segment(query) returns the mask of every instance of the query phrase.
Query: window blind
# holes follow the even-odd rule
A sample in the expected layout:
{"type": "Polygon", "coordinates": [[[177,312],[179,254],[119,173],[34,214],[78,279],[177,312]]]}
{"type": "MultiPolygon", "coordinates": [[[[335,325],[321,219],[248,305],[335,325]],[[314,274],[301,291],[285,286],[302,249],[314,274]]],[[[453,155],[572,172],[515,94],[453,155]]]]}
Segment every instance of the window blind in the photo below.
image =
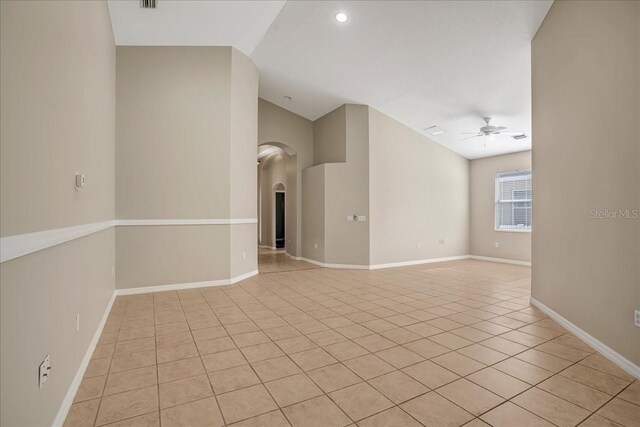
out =
{"type": "Polygon", "coordinates": [[[509,231],[530,231],[532,224],[532,175],[531,171],[516,171],[497,174],[495,182],[495,229],[509,231]]]}

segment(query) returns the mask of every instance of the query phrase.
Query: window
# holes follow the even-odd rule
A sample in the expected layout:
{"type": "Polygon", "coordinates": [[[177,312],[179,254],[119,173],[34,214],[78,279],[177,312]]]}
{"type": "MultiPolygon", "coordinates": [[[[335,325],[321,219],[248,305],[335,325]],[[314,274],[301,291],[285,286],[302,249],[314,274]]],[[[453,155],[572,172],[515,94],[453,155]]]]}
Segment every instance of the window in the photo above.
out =
{"type": "Polygon", "coordinates": [[[500,231],[531,231],[532,221],[532,176],[531,171],[518,171],[497,174],[495,182],[495,230],[500,231]]]}

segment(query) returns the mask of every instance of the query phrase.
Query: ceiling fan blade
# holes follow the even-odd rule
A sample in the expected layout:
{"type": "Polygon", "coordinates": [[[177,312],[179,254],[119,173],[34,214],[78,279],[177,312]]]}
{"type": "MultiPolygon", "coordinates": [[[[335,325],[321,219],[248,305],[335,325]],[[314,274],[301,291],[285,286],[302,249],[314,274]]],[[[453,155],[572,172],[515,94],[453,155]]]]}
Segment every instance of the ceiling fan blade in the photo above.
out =
{"type": "Polygon", "coordinates": [[[501,131],[497,132],[493,132],[496,134],[523,134],[526,132],[522,131],[501,131]]]}
{"type": "Polygon", "coordinates": [[[494,128],[494,133],[497,132],[499,132],[503,130],[507,129],[507,127],[502,126],[498,126],[494,128]]]}
{"type": "Polygon", "coordinates": [[[474,135],[479,136],[483,133],[473,132],[463,132],[459,134],[462,135],[474,135]]]}

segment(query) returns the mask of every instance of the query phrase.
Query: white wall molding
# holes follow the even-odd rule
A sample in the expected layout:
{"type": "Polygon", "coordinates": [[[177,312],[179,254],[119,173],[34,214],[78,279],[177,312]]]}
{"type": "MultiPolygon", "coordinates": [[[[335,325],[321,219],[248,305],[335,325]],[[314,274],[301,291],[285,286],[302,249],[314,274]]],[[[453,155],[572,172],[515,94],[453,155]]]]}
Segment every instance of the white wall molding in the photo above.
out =
{"type": "Polygon", "coordinates": [[[176,290],[183,290],[207,287],[222,286],[233,284],[243,280],[245,280],[258,274],[258,269],[245,274],[227,279],[221,279],[206,281],[185,283],[150,286],[131,288],[116,289],[116,293],[118,296],[125,295],[129,295],[149,293],[176,290]]]}
{"type": "Polygon", "coordinates": [[[373,270],[378,269],[390,268],[408,266],[423,264],[442,262],[467,259],[471,256],[469,255],[462,255],[460,256],[456,256],[437,258],[426,259],[398,262],[380,264],[370,265],[369,269],[373,270]]]}
{"type": "Polygon", "coordinates": [[[10,236],[0,238],[0,262],[4,262],[45,249],[104,230],[117,226],[155,226],[168,225],[172,226],[189,225],[226,225],[253,224],[257,223],[257,218],[234,218],[230,219],[147,219],[125,220],[111,220],[68,227],[10,236]]]}
{"type": "Polygon", "coordinates": [[[531,266],[531,262],[528,261],[524,261],[508,259],[489,257],[473,255],[468,256],[472,259],[473,259],[492,262],[503,263],[517,265],[527,266],[531,266]]]}
{"type": "Polygon", "coordinates": [[[359,265],[343,264],[325,263],[308,258],[300,257],[300,260],[308,262],[325,268],[348,269],[369,269],[369,265],[359,265]]]}
{"type": "Polygon", "coordinates": [[[258,223],[256,218],[234,218],[230,219],[145,219],[115,220],[115,226],[151,226],[174,225],[225,225],[248,224],[258,223]]]}
{"type": "Polygon", "coordinates": [[[84,356],[73,380],[69,387],[56,416],[52,424],[53,427],[62,427],[72,404],[78,389],[81,383],[94,351],[96,347],[107,320],[116,297],[116,292],[114,291],[107,305],[97,328],[84,356]]]}
{"type": "Polygon", "coordinates": [[[530,303],[552,319],[605,357],[636,378],[640,380],[640,366],[635,364],[577,326],[562,316],[533,297],[530,297],[530,303]]]}
{"type": "Polygon", "coordinates": [[[294,260],[302,260],[302,257],[296,256],[291,254],[287,252],[286,251],[286,255],[294,260]]]}
{"type": "Polygon", "coordinates": [[[101,222],[48,230],[5,237],[0,238],[0,262],[4,262],[44,249],[54,246],[79,238],[113,227],[115,221],[105,221],[101,222]]]}

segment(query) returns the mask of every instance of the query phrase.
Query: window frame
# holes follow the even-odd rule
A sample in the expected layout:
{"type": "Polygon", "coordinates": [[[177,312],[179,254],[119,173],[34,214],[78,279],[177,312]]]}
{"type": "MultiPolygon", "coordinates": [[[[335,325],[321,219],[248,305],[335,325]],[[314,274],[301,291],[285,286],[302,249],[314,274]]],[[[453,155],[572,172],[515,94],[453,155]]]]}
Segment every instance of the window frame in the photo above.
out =
{"type": "MultiPolygon", "coordinates": [[[[501,203],[511,203],[512,205],[511,209],[513,214],[517,208],[513,204],[516,202],[529,202],[532,210],[532,188],[530,198],[526,199],[517,199],[513,198],[513,193],[517,191],[528,191],[526,190],[512,190],[512,199],[500,199],[500,178],[502,178],[506,175],[513,174],[514,181],[519,179],[523,180],[530,179],[532,182],[532,172],[529,168],[524,170],[519,170],[500,172],[495,175],[494,204],[494,231],[499,232],[530,233],[532,232],[533,222],[531,222],[531,226],[519,228],[500,228],[499,221],[499,207],[501,203]]],[[[525,207],[517,209],[527,209],[525,207]]]]}

